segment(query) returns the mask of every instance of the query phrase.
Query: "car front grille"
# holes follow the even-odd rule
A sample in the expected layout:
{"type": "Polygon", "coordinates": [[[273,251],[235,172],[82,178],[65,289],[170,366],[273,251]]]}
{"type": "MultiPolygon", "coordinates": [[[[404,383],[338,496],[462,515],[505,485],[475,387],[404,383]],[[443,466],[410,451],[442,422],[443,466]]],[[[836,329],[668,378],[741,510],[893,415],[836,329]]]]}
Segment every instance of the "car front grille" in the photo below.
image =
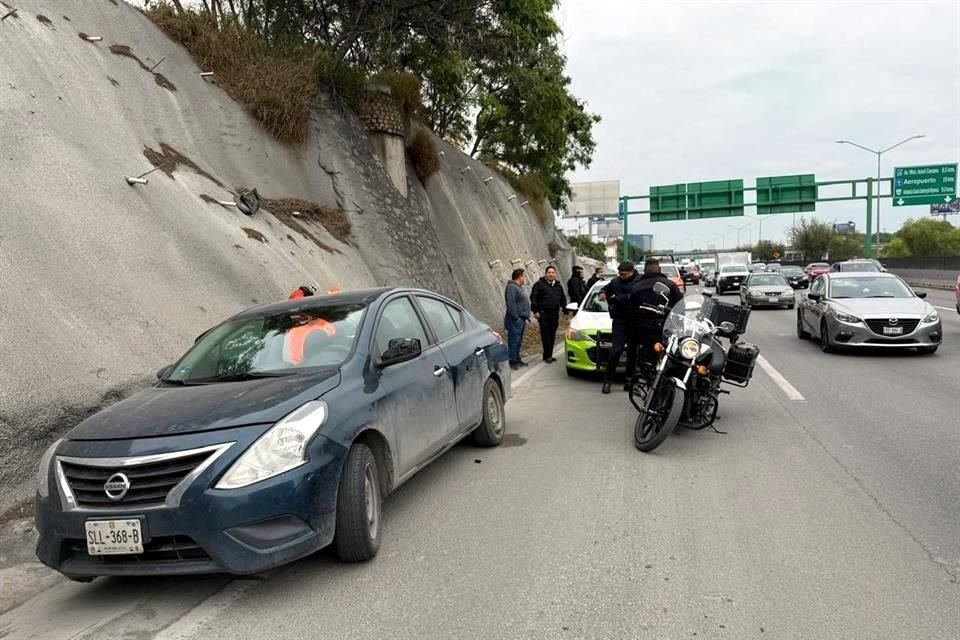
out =
{"type": "Polygon", "coordinates": [[[122,507],[150,507],[164,504],[170,491],[215,453],[208,449],[186,455],[174,454],[170,457],[139,464],[104,466],[97,464],[79,462],[76,458],[60,461],[63,474],[78,506],[99,508],[122,507]],[[118,474],[123,474],[129,482],[129,488],[123,496],[114,500],[106,494],[105,483],[118,474]]]}
{"type": "Polygon", "coordinates": [[[883,318],[881,319],[867,319],[866,323],[873,333],[880,335],[884,335],[884,327],[894,327],[892,326],[902,327],[904,335],[912,333],[917,327],[919,323],[919,319],[896,319],[896,323],[891,324],[889,319],[883,318]]]}
{"type": "Polygon", "coordinates": [[[63,545],[64,552],[67,558],[81,561],[112,565],[165,564],[189,561],[210,561],[210,556],[191,537],[177,536],[156,537],[144,544],[143,554],[116,555],[102,555],[92,556],[88,554],[87,545],[83,539],[65,539],[63,545]]]}

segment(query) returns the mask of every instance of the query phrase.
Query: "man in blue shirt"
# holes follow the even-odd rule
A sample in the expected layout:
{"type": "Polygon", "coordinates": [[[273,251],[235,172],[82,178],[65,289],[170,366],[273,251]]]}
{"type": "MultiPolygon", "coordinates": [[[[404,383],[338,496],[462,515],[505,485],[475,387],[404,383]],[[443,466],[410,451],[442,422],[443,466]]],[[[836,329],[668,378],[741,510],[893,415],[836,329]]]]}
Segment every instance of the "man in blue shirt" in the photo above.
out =
{"type": "Polygon", "coordinates": [[[505,328],[508,334],[509,365],[515,370],[526,365],[521,359],[520,352],[525,326],[530,319],[531,309],[530,302],[524,290],[525,278],[525,273],[523,269],[515,269],[512,273],[512,280],[506,284],[505,295],[506,312],[505,317],[505,328]]]}

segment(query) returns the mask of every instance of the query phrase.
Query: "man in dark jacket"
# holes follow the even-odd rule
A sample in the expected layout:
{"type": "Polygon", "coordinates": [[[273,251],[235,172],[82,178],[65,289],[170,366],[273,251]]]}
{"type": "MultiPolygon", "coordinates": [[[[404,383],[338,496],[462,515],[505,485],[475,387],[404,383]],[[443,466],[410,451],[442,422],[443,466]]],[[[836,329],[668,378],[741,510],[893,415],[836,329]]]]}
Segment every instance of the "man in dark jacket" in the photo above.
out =
{"type": "Polygon", "coordinates": [[[555,267],[549,265],[545,271],[545,276],[540,279],[533,287],[530,298],[533,315],[538,319],[540,328],[544,362],[551,363],[555,361],[553,354],[554,346],[559,323],[560,312],[566,305],[566,297],[561,284],[556,279],[557,272],[555,267]]]}
{"type": "Polygon", "coordinates": [[[588,291],[586,282],[583,278],[583,268],[580,266],[574,266],[572,275],[567,284],[567,291],[570,303],[577,303],[579,307],[582,303],[588,291]]]}
{"type": "Polygon", "coordinates": [[[524,269],[514,269],[511,281],[507,283],[505,291],[505,303],[506,307],[505,320],[505,326],[508,336],[508,350],[510,367],[515,370],[527,364],[521,360],[520,351],[525,327],[530,318],[530,303],[523,288],[526,280],[524,269]]]}
{"type": "Polygon", "coordinates": [[[626,261],[618,265],[618,277],[605,285],[600,295],[600,300],[607,302],[609,313],[612,319],[612,341],[602,388],[604,394],[610,394],[612,380],[625,346],[627,350],[627,360],[626,364],[627,382],[624,388],[629,391],[629,382],[632,378],[636,368],[637,335],[634,326],[635,315],[631,306],[631,292],[638,279],[633,263],[626,261]]]}
{"type": "Polygon", "coordinates": [[[603,279],[603,267],[596,267],[594,273],[588,281],[587,284],[587,288],[588,290],[594,286],[595,284],[603,279]]]}
{"type": "Polygon", "coordinates": [[[640,308],[641,304],[656,306],[663,304],[672,307],[683,298],[683,294],[675,284],[661,272],[659,261],[651,258],[645,262],[644,274],[634,283],[631,294],[631,307],[635,315],[635,319],[632,323],[635,328],[635,339],[639,342],[644,359],[650,359],[654,358],[653,345],[660,340],[662,332],[663,318],[652,313],[646,313],[640,308]],[[667,300],[653,290],[656,283],[662,283],[670,289],[667,300]]]}

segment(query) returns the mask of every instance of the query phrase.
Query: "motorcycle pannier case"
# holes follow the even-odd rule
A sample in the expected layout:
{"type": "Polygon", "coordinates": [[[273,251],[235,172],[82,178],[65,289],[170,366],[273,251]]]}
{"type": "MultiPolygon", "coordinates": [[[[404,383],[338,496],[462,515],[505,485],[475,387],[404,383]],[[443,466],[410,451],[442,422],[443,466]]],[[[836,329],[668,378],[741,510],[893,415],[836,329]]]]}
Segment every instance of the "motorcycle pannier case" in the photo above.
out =
{"type": "Polygon", "coordinates": [[[726,356],[726,361],[722,376],[733,383],[745,386],[749,383],[759,354],[759,348],[749,343],[738,343],[730,346],[726,356]]]}

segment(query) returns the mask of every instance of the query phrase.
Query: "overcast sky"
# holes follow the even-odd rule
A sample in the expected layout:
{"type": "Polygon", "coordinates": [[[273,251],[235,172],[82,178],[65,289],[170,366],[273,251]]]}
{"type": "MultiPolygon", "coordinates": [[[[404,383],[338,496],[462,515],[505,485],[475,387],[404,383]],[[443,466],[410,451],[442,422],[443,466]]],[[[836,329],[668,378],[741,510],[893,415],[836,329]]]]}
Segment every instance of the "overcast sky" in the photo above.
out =
{"type": "MultiPolygon", "coordinates": [[[[960,2],[949,0],[934,2],[643,2],[636,0],[564,0],[558,16],[563,26],[574,93],[604,118],[594,132],[598,145],[592,166],[573,175],[573,181],[620,179],[623,194],[646,194],[650,185],[742,178],[749,187],[757,176],[815,173],[818,180],[863,178],[876,175],[876,155],[834,141],[845,138],[879,150],[915,134],[927,134],[883,156],[883,177],[889,177],[894,166],[960,161],[960,2]]],[[[756,218],[754,209],[746,208],[747,220],[732,218],[706,222],[651,223],[645,214],[630,217],[630,233],[653,233],[658,248],[690,249],[689,237],[699,245],[710,242],[734,246],[738,234],[727,225],[741,226],[756,218]]],[[[830,221],[855,220],[861,231],[865,222],[865,203],[857,202],[818,205],[817,217],[830,221]]],[[[889,198],[882,202],[881,223],[885,230],[896,230],[907,217],[929,216],[929,206],[892,209],[889,198]]],[[[782,239],[792,221],[792,215],[764,216],[763,238],[782,239]]],[[[740,232],[742,242],[757,241],[758,223],[740,232]]]]}

